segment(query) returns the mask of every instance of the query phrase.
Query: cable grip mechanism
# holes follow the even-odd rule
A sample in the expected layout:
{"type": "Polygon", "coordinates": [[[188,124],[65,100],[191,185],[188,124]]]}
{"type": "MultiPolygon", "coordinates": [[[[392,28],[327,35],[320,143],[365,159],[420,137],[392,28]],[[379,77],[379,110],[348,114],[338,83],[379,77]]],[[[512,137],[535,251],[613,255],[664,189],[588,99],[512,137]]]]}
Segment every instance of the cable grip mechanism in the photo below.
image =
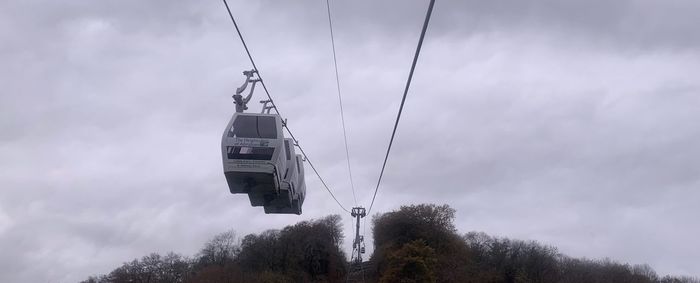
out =
{"type": "Polygon", "coordinates": [[[242,113],[248,109],[247,104],[251,99],[257,82],[259,82],[262,80],[259,78],[253,78],[256,73],[257,75],[257,70],[253,69],[247,71],[243,71],[243,75],[247,77],[244,82],[241,86],[236,89],[236,93],[232,96],[236,105],[236,113],[242,113]],[[245,90],[250,82],[252,82],[252,86],[251,86],[249,94],[244,98],[243,98],[242,94],[245,90]]]}

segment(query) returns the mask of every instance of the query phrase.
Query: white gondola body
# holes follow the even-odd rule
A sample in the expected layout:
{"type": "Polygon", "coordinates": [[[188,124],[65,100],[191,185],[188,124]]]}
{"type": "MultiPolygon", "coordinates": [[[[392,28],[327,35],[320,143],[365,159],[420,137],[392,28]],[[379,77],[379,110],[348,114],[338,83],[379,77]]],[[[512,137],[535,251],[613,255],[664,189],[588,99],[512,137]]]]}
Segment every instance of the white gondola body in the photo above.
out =
{"type": "Polygon", "coordinates": [[[228,124],[222,138],[222,155],[224,172],[231,193],[235,194],[242,193],[248,194],[252,206],[262,206],[279,197],[282,181],[280,174],[286,170],[287,164],[283,147],[284,139],[281,119],[278,115],[270,114],[244,113],[235,113],[228,124]]]}
{"type": "Polygon", "coordinates": [[[298,183],[297,188],[296,194],[296,198],[293,200],[292,205],[298,212],[298,214],[302,214],[302,207],[305,199],[306,191],[305,181],[304,162],[302,155],[298,154],[296,156],[296,164],[299,171],[297,183],[298,183]]]}
{"type": "Polygon", "coordinates": [[[280,193],[278,198],[266,204],[264,207],[265,213],[301,214],[301,205],[305,197],[305,186],[303,172],[303,163],[301,163],[301,156],[296,154],[292,139],[285,139],[284,147],[285,149],[285,156],[287,165],[283,177],[280,193]]]}

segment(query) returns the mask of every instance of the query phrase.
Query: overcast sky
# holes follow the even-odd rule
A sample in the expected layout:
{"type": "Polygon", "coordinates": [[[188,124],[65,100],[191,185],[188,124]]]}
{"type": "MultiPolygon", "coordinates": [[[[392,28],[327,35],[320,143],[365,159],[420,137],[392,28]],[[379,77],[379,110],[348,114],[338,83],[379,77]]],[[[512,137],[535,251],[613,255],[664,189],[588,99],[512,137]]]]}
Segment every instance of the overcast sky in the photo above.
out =
{"type": "MultiPolygon", "coordinates": [[[[393,210],[406,203],[447,203],[457,210],[456,224],[460,232],[483,231],[493,235],[540,241],[574,257],[608,258],[634,264],[648,263],[661,274],[700,275],[699,215],[700,211],[700,33],[699,0],[445,1],[437,2],[373,214],[393,210]]],[[[261,208],[250,207],[247,196],[229,194],[222,171],[219,139],[234,109],[231,96],[242,80],[241,71],[251,68],[221,1],[33,1],[0,0],[0,282],[74,282],[110,271],[122,263],[152,252],[192,255],[213,235],[233,228],[240,236],[342,212],[307,166],[307,198],[302,216],[266,215],[261,208]]],[[[272,95],[304,149],[345,207],[353,204],[345,160],[325,1],[234,1],[230,4],[272,95]]],[[[368,206],[390,135],[428,1],[331,1],[353,173],[360,205],[368,206]]],[[[344,215],[346,236],[352,235],[351,217],[344,215]]],[[[253,100],[264,98],[259,90],[253,100]]]]}

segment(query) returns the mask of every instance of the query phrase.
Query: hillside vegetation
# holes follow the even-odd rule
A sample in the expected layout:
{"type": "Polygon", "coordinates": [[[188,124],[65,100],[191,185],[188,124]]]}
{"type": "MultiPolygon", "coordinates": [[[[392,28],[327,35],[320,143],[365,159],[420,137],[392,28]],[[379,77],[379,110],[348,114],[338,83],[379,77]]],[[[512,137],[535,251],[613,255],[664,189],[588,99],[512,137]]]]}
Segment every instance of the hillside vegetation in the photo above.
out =
{"type": "MultiPolygon", "coordinates": [[[[373,232],[375,247],[365,278],[367,282],[464,282],[545,283],[549,282],[568,283],[628,283],[700,283],[697,278],[685,277],[659,276],[649,265],[630,265],[607,260],[576,259],[560,254],[556,248],[535,242],[493,237],[481,232],[458,233],[453,223],[455,211],[447,205],[409,205],[392,212],[375,215],[373,232]]],[[[184,283],[271,282],[344,282],[351,269],[341,248],[343,237],[339,215],[334,215],[313,221],[304,221],[280,230],[269,230],[259,234],[251,234],[239,239],[232,230],[216,235],[192,258],[173,253],[165,255],[152,254],[125,263],[108,274],[88,278],[82,283],[118,283],[127,282],[150,283],[180,282],[184,283]]]]}

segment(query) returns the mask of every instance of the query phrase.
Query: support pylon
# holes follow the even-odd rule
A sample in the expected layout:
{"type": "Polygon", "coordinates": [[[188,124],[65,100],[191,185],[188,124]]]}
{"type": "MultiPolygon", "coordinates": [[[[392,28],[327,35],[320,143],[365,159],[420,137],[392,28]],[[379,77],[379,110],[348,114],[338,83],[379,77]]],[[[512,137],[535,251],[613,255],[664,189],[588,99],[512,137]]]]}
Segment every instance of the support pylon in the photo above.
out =
{"type": "Polygon", "coordinates": [[[364,237],[360,235],[360,219],[366,217],[366,212],[365,208],[361,207],[353,207],[351,211],[351,216],[356,218],[355,238],[353,242],[353,254],[352,256],[354,260],[353,263],[358,264],[363,263],[362,256],[365,252],[364,237]]]}

